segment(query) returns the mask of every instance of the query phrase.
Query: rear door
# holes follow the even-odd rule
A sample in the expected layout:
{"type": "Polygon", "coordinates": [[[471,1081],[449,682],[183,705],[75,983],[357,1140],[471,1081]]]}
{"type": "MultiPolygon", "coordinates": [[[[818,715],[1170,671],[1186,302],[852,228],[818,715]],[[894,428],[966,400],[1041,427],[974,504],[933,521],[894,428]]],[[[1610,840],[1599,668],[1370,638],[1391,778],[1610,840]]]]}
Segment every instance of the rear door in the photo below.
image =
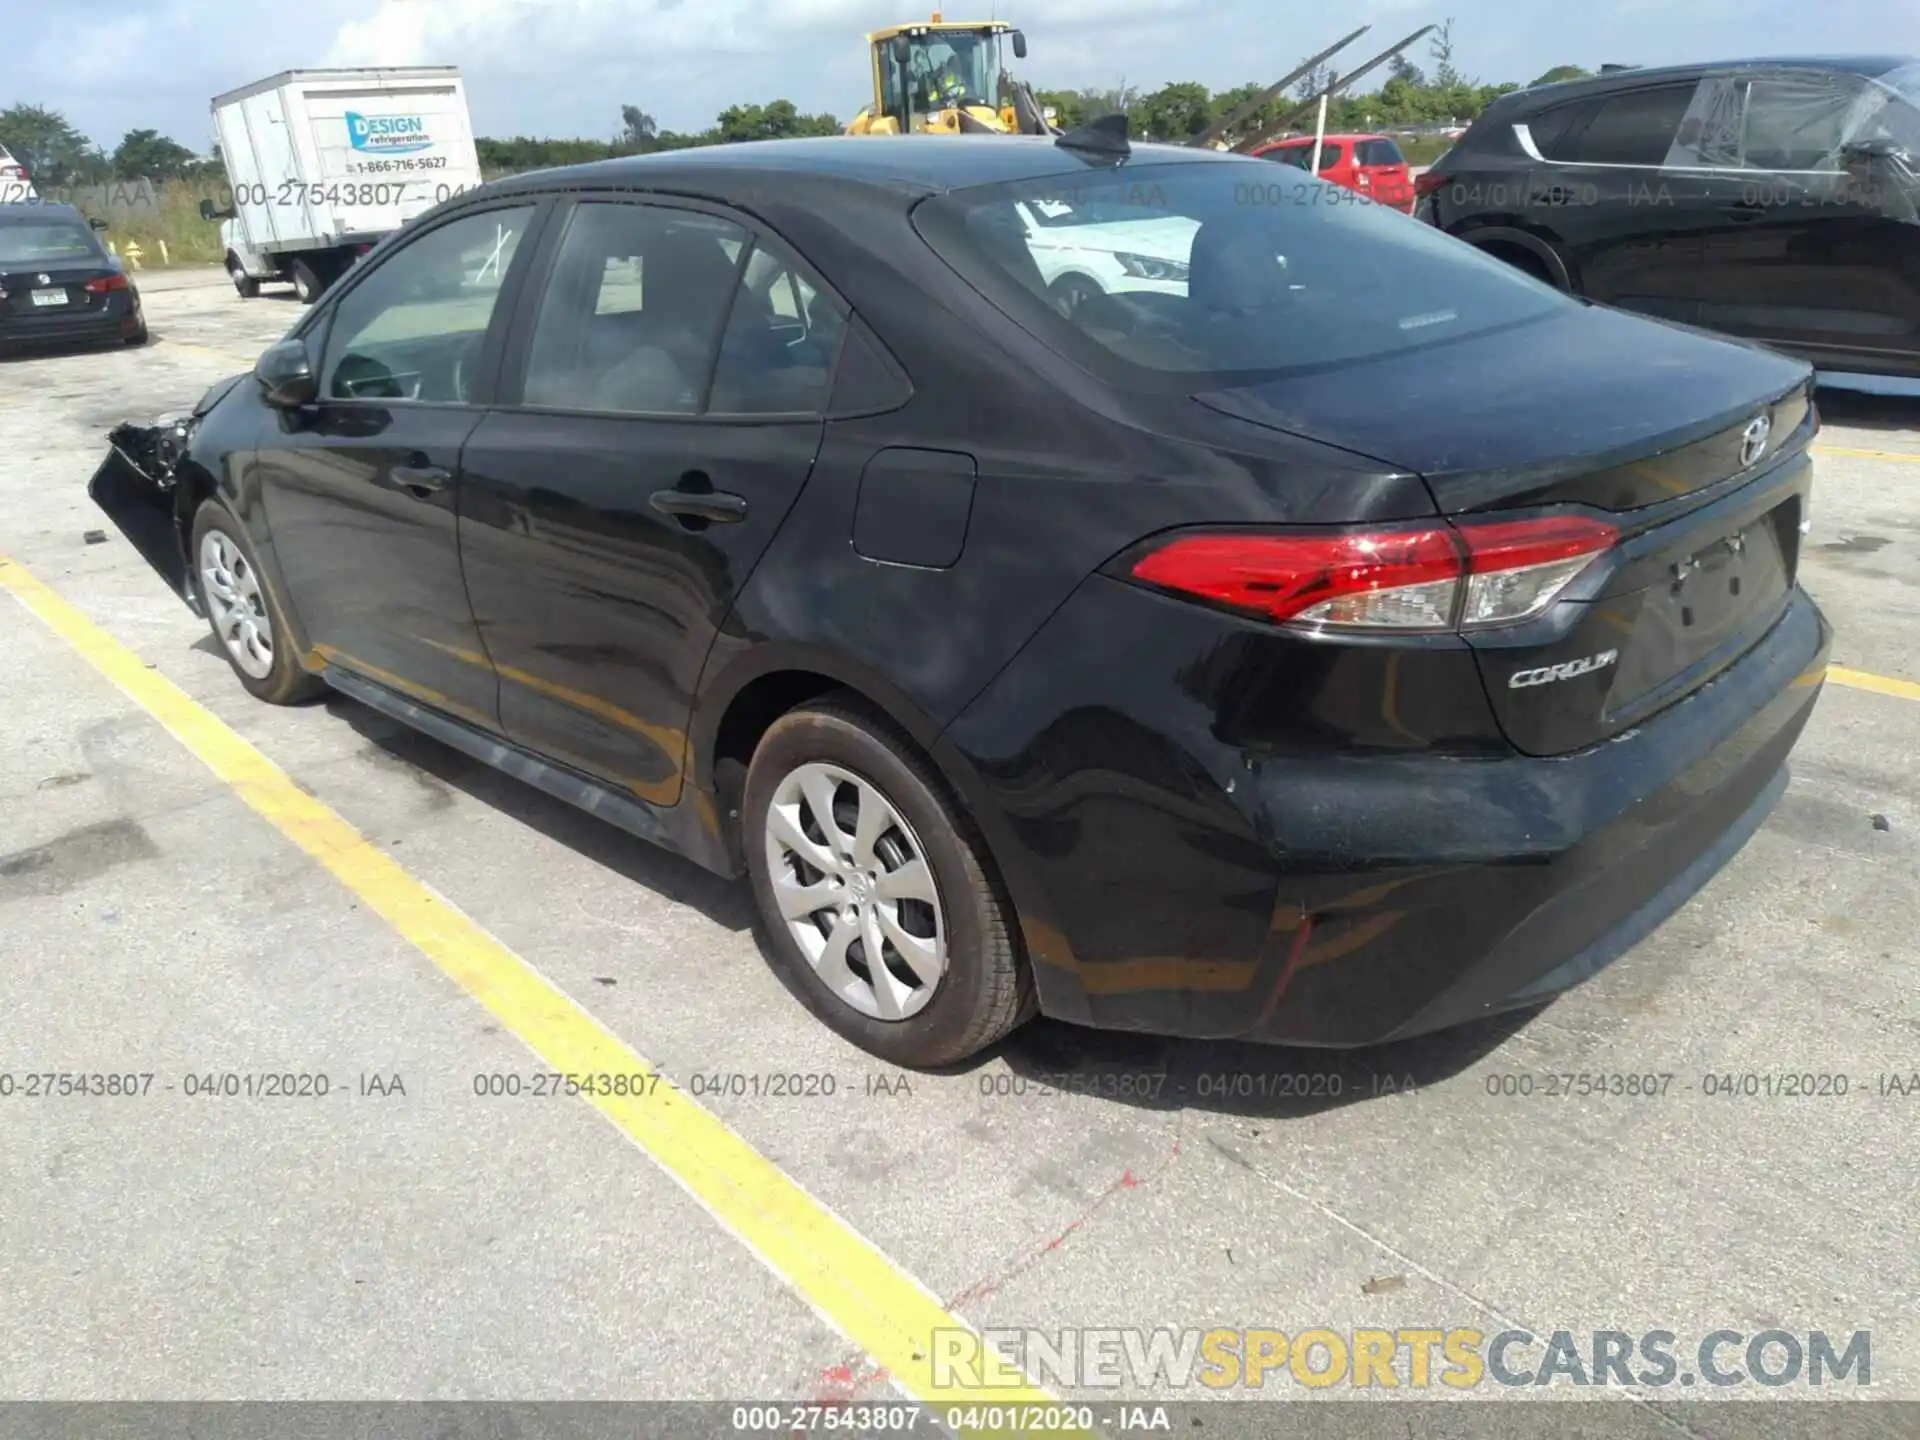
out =
{"type": "Polygon", "coordinates": [[[1560,238],[1580,294],[1639,313],[1686,321],[1693,320],[1711,197],[1704,172],[1669,168],[1669,157],[1700,86],[1695,79],[1611,92],[1552,108],[1526,123],[1522,143],[1538,160],[1521,198],[1528,223],[1560,238]]]}
{"type": "Polygon", "coordinates": [[[679,800],[688,719],[698,679],[721,623],[808,479],[824,433],[823,418],[845,325],[845,309],[781,242],[734,215],[676,205],[599,199],[575,205],[556,231],[518,319],[500,405],[480,423],[466,446],[460,533],[466,580],[481,635],[501,677],[500,718],[509,739],[663,807],[679,800]]]}

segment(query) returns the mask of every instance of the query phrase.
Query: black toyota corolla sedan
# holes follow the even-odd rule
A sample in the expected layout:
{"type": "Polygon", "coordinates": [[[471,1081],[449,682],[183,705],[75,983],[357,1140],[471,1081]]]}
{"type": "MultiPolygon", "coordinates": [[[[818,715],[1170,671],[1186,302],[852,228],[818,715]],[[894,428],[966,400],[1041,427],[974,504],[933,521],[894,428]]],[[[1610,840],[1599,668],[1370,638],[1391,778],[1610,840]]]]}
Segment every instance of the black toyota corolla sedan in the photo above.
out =
{"type": "Polygon", "coordinates": [[[148,333],[139,295],[120,262],[99,243],[95,226],[73,206],[35,201],[0,205],[0,355],[30,347],[92,343],[145,344],[148,333]]]}
{"type": "Polygon", "coordinates": [[[910,1066],[958,1061],[1038,1012],[1096,1026],[1346,1047],[1540,1002],[1604,965],[1683,903],[1747,840],[1773,804],[1822,682],[1830,632],[1795,578],[1816,425],[1807,367],[1767,351],[1582,303],[1406,216],[1252,158],[1140,145],[1105,130],[1062,137],[784,141],[635,158],[499,181],[434,211],[340,284],[246,375],[216,386],[190,417],[117,431],[92,493],[210,623],[245,688],[272,704],[338,691],[725,875],[749,875],[774,959],[820,1019],[871,1052],[910,1066]],[[1068,310],[1051,298],[1045,269],[1078,244],[1144,261],[1068,310]]]}

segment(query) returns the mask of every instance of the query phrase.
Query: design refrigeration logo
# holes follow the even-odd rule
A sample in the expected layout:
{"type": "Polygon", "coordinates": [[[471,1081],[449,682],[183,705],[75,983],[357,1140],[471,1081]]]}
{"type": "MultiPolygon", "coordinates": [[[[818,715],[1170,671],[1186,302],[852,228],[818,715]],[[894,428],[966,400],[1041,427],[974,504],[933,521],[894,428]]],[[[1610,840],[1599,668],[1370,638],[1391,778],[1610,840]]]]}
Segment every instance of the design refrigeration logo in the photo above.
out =
{"type": "Polygon", "coordinates": [[[368,116],[348,110],[344,116],[352,148],[362,153],[386,156],[416,153],[431,148],[433,143],[425,118],[418,116],[368,116]]]}
{"type": "Polygon", "coordinates": [[[1464,1390],[1488,1386],[1685,1389],[1871,1386],[1871,1332],[1712,1330],[1695,1340],[1670,1331],[1487,1331],[1437,1325],[1430,1328],[1308,1328],[1295,1333],[1263,1328],[1030,1330],[1026,1329],[935,1330],[932,1375],[937,1386],[996,1388],[1037,1384],[1062,1389],[1266,1390],[1270,1388],[1464,1390]]]}

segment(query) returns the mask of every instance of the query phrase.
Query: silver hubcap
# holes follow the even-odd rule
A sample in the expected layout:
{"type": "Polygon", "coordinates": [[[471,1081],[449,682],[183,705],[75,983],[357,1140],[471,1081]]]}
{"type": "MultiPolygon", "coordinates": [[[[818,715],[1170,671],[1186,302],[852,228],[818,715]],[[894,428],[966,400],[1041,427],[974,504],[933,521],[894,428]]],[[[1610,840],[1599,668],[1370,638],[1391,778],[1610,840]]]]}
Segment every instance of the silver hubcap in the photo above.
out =
{"type": "Polygon", "coordinates": [[[212,625],[236,665],[251,678],[264,679],[270,674],[274,659],[271,623],[256,573],[232,540],[217,529],[207,532],[200,547],[200,577],[212,625]]]}
{"type": "Polygon", "coordinates": [[[844,1002],[866,1016],[891,1021],[907,1019],[929,1004],[946,970],[947,954],[943,915],[935,880],[923,847],[904,816],[870,781],[832,764],[808,763],[791,772],[778,784],[767,816],[765,842],[775,900],[794,938],[822,981],[844,1002]]]}

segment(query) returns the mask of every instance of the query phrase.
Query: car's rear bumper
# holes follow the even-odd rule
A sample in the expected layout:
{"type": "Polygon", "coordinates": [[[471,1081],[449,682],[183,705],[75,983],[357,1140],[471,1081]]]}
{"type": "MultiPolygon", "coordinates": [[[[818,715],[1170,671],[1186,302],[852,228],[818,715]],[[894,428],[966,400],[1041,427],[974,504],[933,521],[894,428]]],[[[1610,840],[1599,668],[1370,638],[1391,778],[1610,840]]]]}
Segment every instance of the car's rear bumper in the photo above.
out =
{"type": "Polygon", "coordinates": [[[143,322],[138,310],[117,305],[110,310],[63,315],[21,317],[10,316],[0,321],[0,350],[57,347],[121,341],[137,335],[143,322]]]}
{"type": "MultiPolygon", "coordinates": [[[[949,733],[986,785],[979,810],[1018,906],[1044,1012],[1090,1026],[1309,1045],[1354,1046],[1400,1038],[1542,1000],[1586,978],[1637,942],[1695,893],[1755,831],[1786,784],[1785,762],[1819,695],[1831,631],[1811,600],[1799,590],[1766,638],[1720,677],[1635,730],[1582,752],[1557,758],[1465,753],[1291,754],[1212,746],[1219,718],[1167,745],[1205,680],[1187,674],[1163,724],[1144,723],[1150,700],[1122,723],[1099,726],[1108,755],[1076,735],[1077,770],[1066,770],[1067,744],[1008,754],[997,683],[949,733]]],[[[1063,611],[1014,666],[1030,713],[1045,673],[1087,673],[1072,652],[1099,644],[1063,611]]],[[[1062,695],[1053,731],[1096,709],[1062,695]]]]}

